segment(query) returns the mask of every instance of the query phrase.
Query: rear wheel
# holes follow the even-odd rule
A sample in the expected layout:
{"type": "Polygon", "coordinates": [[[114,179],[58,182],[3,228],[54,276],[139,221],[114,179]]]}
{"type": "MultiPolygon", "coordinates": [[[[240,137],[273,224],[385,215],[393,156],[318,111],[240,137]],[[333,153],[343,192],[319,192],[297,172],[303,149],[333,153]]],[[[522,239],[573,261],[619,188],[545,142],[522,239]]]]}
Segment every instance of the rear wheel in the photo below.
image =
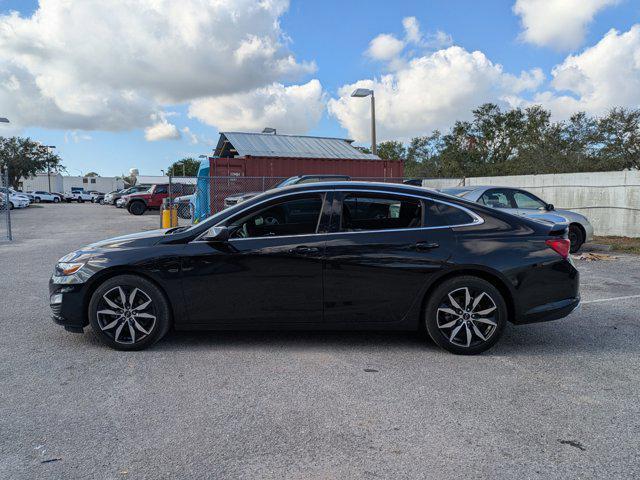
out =
{"type": "Polygon", "coordinates": [[[12,210],[15,208],[13,203],[11,202],[9,202],[9,209],[12,210]]]}
{"type": "Polygon", "coordinates": [[[570,253],[577,253],[580,249],[584,241],[584,237],[583,233],[581,229],[578,225],[572,224],[569,228],[569,232],[568,237],[570,241],[570,253]]]}
{"type": "Polygon", "coordinates": [[[134,201],[136,202],[131,203],[128,208],[129,213],[130,213],[134,215],[143,215],[146,210],[146,206],[143,202],[139,201],[134,201]]]}
{"type": "Polygon", "coordinates": [[[158,341],[167,333],[170,325],[170,307],[164,295],[156,285],[144,278],[133,275],[120,275],[109,279],[97,288],[91,298],[89,306],[89,317],[92,328],[101,341],[112,348],[120,350],[138,350],[146,348],[158,341]]]}
{"type": "Polygon", "coordinates": [[[54,203],[59,203],[60,199],[58,197],[54,197],[53,202],[54,203]]]}
{"type": "Polygon", "coordinates": [[[428,332],[433,341],[441,347],[455,354],[478,354],[492,347],[499,339],[504,329],[507,318],[507,308],[503,297],[496,287],[481,278],[470,276],[460,276],[448,280],[434,290],[428,301],[425,311],[425,323],[428,332]]]}

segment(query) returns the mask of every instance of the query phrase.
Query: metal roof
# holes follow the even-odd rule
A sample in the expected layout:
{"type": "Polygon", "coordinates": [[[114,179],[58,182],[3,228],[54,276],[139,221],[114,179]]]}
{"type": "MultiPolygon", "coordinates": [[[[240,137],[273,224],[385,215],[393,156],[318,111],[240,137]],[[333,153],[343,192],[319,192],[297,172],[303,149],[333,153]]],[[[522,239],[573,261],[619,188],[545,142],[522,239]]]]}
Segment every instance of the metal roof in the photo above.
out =
{"type": "Polygon", "coordinates": [[[352,140],[336,138],[271,134],[232,132],[220,132],[220,138],[215,151],[216,155],[228,154],[229,147],[235,149],[238,156],[273,157],[318,158],[335,158],[380,160],[377,155],[362,153],[351,145],[352,140]]]}

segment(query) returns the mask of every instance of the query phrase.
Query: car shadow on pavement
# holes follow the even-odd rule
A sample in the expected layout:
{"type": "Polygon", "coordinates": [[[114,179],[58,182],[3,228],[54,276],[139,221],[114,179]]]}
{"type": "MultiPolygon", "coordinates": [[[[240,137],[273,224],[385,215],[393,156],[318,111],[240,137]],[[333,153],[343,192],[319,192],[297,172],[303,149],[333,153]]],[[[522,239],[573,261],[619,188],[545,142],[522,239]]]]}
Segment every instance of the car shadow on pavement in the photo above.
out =
{"type": "Polygon", "coordinates": [[[366,348],[381,349],[388,348],[393,349],[414,350],[427,348],[434,349],[438,348],[429,339],[425,339],[426,333],[395,331],[338,331],[316,330],[298,331],[266,330],[264,331],[172,331],[161,341],[152,348],[159,350],[208,349],[219,347],[231,347],[293,349],[321,348],[325,347],[335,349],[366,348]]]}
{"type": "MultiPolygon", "coordinates": [[[[283,349],[327,348],[348,349],[352,348],[373,349],[439,351],[439,347],[434,344],[425,332],[387,331],[332,331],[318,330],[296,331],[277,330],[273,331],[172,331],[153,348],[159,350],[206,349],[219,347],[276,348],[283,349]]],[[[589,354],[598,355],[602,353],[631,352],[640,353],[640,328],[632,322],[590,321],[575,314],[568,318],[545,323],[516,326],[508,325],[502,337],[494,347],[482,355],[532,356],[562,354],[589,354]]]]}

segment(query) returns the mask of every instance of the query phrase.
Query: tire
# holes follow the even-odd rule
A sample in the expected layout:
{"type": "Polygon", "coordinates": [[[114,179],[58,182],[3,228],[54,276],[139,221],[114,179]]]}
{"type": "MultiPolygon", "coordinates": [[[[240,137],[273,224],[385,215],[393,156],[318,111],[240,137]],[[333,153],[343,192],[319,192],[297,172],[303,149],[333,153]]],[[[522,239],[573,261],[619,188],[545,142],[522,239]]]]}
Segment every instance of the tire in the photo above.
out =
{"type": "Polygon", "coordinates": [[[504,330],[507,319],[507,309],[505,301],[502,295],[494,285],[480,278],[472,276],[458,276],[445,281],[434,290],[428,299],[424,313],[425,326],[430,337],[437,345],[455,354],[468,355],[478,354],[489,349],[498,341],[504,330]]]}
{"type": "Polygon", "coordinates": [[[9,202],[9,209],[12,210],[15,208],[13,203],[11,202],[9,202]]]}
{"type": "Polygon", "coordinates": [[[79,197],[77,200],[78,203],[84,203],[84,199],[83,199],[79,197]]]}
{"type": "Polygon", "coordinates": [[[143,202],[139,201],[134,201],[136,202],[131,203],[128,208],[129,213],[135,215],[143,215],[147,208],[145,204],[143,202]]]}
{"type": "Polygon", "coordinates": [[[101,284],[94,292],[89,303],[89,318],[92,329],[96,336],[106,345],[117,350],[141,350],[147,348],[163,338],[169,329],[171,322],[170,306],[162,291],[153,283],[139,276],[126,274],[110,278],[101,284]],[[121,299],[123,293],[125,301],[124,306],[121,299]]]}
{"type": "Polygon", "coordinates": [[[569,235],[568,235],[570,242],[570,253],[577,253],[580,249],[584,242],[584,235],[581,228],[577,225],[571,224],[569,228],[569,235]]]}
{"type": "Polygon", "coordinates": [[[59,203],[60,199],[58,197],[54,197],[53,202],[54,203],[59,203]]]}
{"type": "Polygon", "coordinates": [[[35,199],[34,203],[40,203],[42,201],[40,197],[35,197],[34,201],[35,199]]]}

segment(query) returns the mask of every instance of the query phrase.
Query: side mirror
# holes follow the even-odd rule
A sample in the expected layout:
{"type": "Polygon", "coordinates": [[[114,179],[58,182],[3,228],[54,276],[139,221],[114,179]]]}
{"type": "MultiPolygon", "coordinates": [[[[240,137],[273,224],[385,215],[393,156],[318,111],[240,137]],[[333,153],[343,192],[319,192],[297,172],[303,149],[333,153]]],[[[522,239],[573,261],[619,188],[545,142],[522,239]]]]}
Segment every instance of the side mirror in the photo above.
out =
{"type": "Polygon", "coordinates": [[[216,242],[223,243],[227,242],[230,237],[229,229],[225,225],[220,227],[213,227],[207,232],[203,238],[203,240],[210,242],[216,242]]]}
{"type": "Polygon", "coordinates": [[[553,204],[547,204],[546,206],[546,210],[549,211],[553,211],[555,209],[553,204]]]}

